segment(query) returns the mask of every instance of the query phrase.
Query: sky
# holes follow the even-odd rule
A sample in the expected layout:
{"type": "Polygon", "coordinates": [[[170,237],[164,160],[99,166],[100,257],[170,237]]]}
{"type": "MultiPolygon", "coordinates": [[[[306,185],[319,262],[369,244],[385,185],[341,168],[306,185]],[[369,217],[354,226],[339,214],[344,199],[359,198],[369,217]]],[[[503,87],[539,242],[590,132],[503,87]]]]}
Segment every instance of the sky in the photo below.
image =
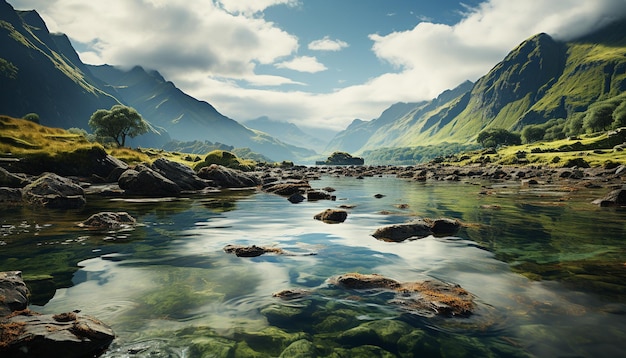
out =
{"type": "Polygon", "coordinates": [[[37,9],[51,32],[67,33],[83,62],[90,64],[108,64],[128,68],[137,65],[156,70],[186,93],[210,103],[221,113],[240,122],[264,116],[274,120],[291,122],[320,136],[331,136],[333,132],[345,129],[354,119],[372,120],[393,103],[429,100],[467,80],[475,81],[503,59],[507,53],[530,36],[543,32],[561,40],[568,40],[589,32],[626,15],[626,0],[286,0],[7,0],[17,10],[37,9]]]}

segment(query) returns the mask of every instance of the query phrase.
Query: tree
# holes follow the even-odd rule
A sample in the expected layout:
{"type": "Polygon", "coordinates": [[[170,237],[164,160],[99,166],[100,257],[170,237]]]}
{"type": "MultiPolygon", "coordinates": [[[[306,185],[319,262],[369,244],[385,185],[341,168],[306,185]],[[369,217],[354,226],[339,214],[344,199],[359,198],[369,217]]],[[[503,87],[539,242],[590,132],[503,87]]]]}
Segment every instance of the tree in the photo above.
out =
{"type": "Polygon", "coordinates": [[[624,100],[621,104],[616,107],[612,114],[613,121],[612,126],[613,129],[615,129],[626,126],[626,100],[624,100]]]}
{"type": "Polygon", "coordinates": [[[109,110],[101,109],[93,113],[89,121],[89,125],[97,136],[106,137],[110,137],[114,139],[118,146],[125,147],[125,141],[127,136],[133,138],[137,136],[148,132],[150,128],[148,124],[134,108],[121,105],[115,105],[109,110]]]}
{"type": "Polygon", "coordinates": [[[40,118],[38,114],[36,113],[29,113],[25,115],[24,114],[23,119],[39,124],[40,122],[40,118]]]}
{"type": "Polygon", "coordinates": [[[613,112],[616,106],[610,103],[601,102],[590,106],[584,119],[583,124],[584,128],[590,133],[595,132],[606,130],[610,127],[613,121],[613,112]]]}
{"type": "Polygon", "coordinates": [[[536,125],[527,125],[522,129],[521,135],[525,143],[530,143],[539,141],[543,140],[546,130],[542,126],[536,125]]]}
{"type": "Polygon", "coordinates": [[[521,137],[519,134],[511,132],[501,128],[491,129],[482,131],[478,135],[477,140],[484,148],[495,147],[502,145],[517,145],[521,144],[521,137]]]}

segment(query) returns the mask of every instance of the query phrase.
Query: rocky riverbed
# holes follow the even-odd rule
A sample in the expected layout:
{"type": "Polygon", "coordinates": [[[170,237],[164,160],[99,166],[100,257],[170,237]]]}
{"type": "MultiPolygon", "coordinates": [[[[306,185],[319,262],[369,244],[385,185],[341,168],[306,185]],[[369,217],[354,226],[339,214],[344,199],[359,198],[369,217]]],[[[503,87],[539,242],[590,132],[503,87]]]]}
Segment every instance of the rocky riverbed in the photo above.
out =
{"type": "MultiPolygon", "coordinates": [[[[334,200],[333,188],[314,188],[314,181],[323,176],[344,176],[358,179],[377,176],[391,176],[406,180],[419,182],[440,181],[475,182],[483,184],[482,194],[490,195],[490,183],[528,187],[538,187],[542,185],[557,185],[570,190],[605,189],[606,195],[593,202],[601,206],[626,206],[626,168],[623,164],[592,168],[513,167],[480,165],[460,167],[432,163],[416,166],[399,167],[387,166],[359,166],[337,167],[326,166],[281,168],[265,167],[253,172],[244,172],[215,165],[204,168],[197,173],[185,166],[163,159],[134,166],[129,166],[112,158],[100,158],[97,172],[75,173],[37,173],[35,168],[26,168],[15,165],[0,167],[0,205],[11,207],[28,206],[64,210],[72,210],[84,206],[90,196],[123,197],[183,197],[189,195],[200,195],[230,188],[252,188],[285,197],[285,205],[296,205],[303,201],[334,200]]],[[[47,317],[27,310],[25,287],[16,267],[14,272],[3,273],[5,281],[10,283],[0,296],[4,297],[0,321],[3,339],[0,349],[10,353],[44,351],[54,345],[73,346],[77,357],[87,352],[99,352],[113,340],[114,332],[95,318],[77,314],[81,307],[67,307],[67,312],[47,317]]],[[[446,235],[456,232],[461,224],[453,218],[423,218],[403,224],[382,227],[371,235],[381,240],[397,242],[436,234],[446,235]]],[[[392,286],[376,288],[388,290],[395,295],[389,303],[415,307],[414,297],[419,296],[419,288],[435,291],[437,298],[442,296],[436,290],[453,291],[465,297],[471,297],[470,293],[455,286],[392,282],[392,286]]],[[[103,212],[80,224],[94,230],[109,230],[133,226],[137,223],[125,213],[103,212]]],[[[285,254],[281,247],[246,247],[230,246],[224,250],[243,257],[252,257],[266,253],[285,254]]],[[[340,225],[349,214],[344,210],[330,209],[316,215],[315,219],[340,225]]],[[[470,313],[474,303],[462,301],[459,309],[441,311],[465,315],[470,313]]],[[[268,310],[266,316],[274,320],[279,313],[268,310]]],[[[431,303],[432,307],[446,307],[440,303],[431,303]]],[[[345,286],[339,278],[332,283],[345,286]]]]}

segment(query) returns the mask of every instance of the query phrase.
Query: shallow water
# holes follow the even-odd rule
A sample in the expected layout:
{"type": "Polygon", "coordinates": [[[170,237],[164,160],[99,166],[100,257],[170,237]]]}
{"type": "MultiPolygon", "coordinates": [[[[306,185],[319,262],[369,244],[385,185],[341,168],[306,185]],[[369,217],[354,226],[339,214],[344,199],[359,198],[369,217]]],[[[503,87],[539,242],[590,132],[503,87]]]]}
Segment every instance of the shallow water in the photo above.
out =
{"type": "Polygon", "coordinates": [[[315,188],[334,187],[337,200],[290,204],[285,198],[256,191],[231,191],[200,197],[154,201],[90,198],[84,210],[67,212],[23,209],[1,210],[0,270],[21,270],[33,293],[33,309],[47,314],[78,309],[111,325],[118,336],[105,356],[249,356],[277,356],[291,343],[303,337],[314,344],[319,356],[382,356],[387,353],[400,356],[575,356],[579,357],[624,356],[626,332],[626,211],[594,207],[589,201],[604,195],[607,189],[577,191],[567,187],[522,188],[518,183],[419,183],[382,176],[364,179],[325,177],[311,183],[315,188]],[[390,297],[378,292],[345,292],[328,285],[327,278],[349,272],[378,273],[402,282],[432,279],[458,284],[475,295],[478,309],[470,318],[427,317],[404,312],[388,304],[390,297]],[[433,237],[396,243],[378,241],[370,235],[380,226],[407,221],[415,217],[453,217],[467,224],[455,237],[433,237]],[[134,230],[104,233],[80,229],[74,225],[96,212],[105,210],[126,211],[142,224],[134,230]],[[254,258],[240,258],[222,251],[227,244],[278,246],[294,255],[266,255],[254,258]],[[327,224],[313,219],[314,214],[343,204],[354,205],[343,224],[327,224]],[[294,288],[312,289],[313,293],[303,299],[285,302],[272,297],[273,292],[294,288]],[[350,336],[345,332],[370,323],[378,334],[350,336]],[[382,333],[391,323],[399,324],[394,340],[382,333]],[[410,346],[418,333],[420,346],[410,346]]]}

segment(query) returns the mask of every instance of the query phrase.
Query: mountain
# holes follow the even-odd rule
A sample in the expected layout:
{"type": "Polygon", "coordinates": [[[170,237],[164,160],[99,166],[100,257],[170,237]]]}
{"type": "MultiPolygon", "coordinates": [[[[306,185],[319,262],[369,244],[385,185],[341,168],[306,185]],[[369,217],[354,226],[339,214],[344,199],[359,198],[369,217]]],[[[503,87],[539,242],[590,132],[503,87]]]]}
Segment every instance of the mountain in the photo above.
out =
{"type": "Polygon", "coordinates": [[[88,123],[90,117],[97,109],[108,109],[117,104],[124,104],[135,108],[160,133],[141,136],[128,141],[134,145],[160,147],[171,138],[186,141],[196,140],[217,142],[236,147],[249,148],[274,160],[301,160],[315,155],[315,151],[284,143],[263,132],[249,129],[220,113],[210,104],[187,95],[171,82],[167,81],[156,71],[147,71],[139,66],[127,71],[106,65],[100,66],[85,65],[80,59],[68,38],[62,34],[50,34],[43,20],[36,11],[16,11],[5,0],[0,0],[0,102],[0,113],[19,118],[29,113],[38,113],[41,124],[52,127],[70,128],[75,127],[89,130],[88,123]]]}
{"type": "Polygon", "coordinates": [[[43,20],[35,11],[15,11],[12,6],[4,1],[0,1],[0,83],[0,112],[11,116],[20,117],[28,113],[37,113],[42,124],[66,128],[76,127],[87,129],[87,122],[92,113],[99,108],[108,108],[120,102],[115,98],[99,88],[99,83],[86,72],[76,53],[64,35],[50,34],[43,20]]]}
{"type": "Polygon", "coordinates": [[[105,88],[128,105],[134,108],[147,120],[154,126],[165,129],[173,139],[188,141],[209,141],[241,148],[246,147],[277,161],[286,160],[301,160],[315,155],[315,151],[282,142],[264,132],[247,128],[236,121],[221,114],[208,102],[198,100],[188,95],[178,88],[171,82],[166,80],[158,71],[152,70],[148,71],[140,66],[136,66],[129,70],[125,70],[108,65],[95,66],[87,65],[88,69],[96,77],[107,84],[105,88]]]}
{"type": "Polygon", "coordinates": [[[266,116],[263,116],[255,119],[243,122],[246,127],[264,132],[286,143],[312,149],[320,153],[328,143],[310,134],[306,133],[293,123],[273,120],[266,116]]]}
{"type": "Polygon", "coordinates": [[[582,119],[592,105],[602,102],[610,103],[616,106],[626,99],[626,21],[622,20],[594,33],[581,38],[565,42],[556,40],[543,32],[524,41],[475,83],[466,82],[452,90],[446,91],[432,101],[417,104],[411,109],[391,120],[381,117],[368,122],[356,121],[332,140],[329,146],[330,150],[342,150],[361,154],[385,148],[405,148],[450,143],[467,144],[474,143],[478,133],[485,129],[502,128],[512,131],[520,131],[528,125],[543,125],[556,137],[563,137],[568,133],[576,135],[574,121],[582,119]]]}

